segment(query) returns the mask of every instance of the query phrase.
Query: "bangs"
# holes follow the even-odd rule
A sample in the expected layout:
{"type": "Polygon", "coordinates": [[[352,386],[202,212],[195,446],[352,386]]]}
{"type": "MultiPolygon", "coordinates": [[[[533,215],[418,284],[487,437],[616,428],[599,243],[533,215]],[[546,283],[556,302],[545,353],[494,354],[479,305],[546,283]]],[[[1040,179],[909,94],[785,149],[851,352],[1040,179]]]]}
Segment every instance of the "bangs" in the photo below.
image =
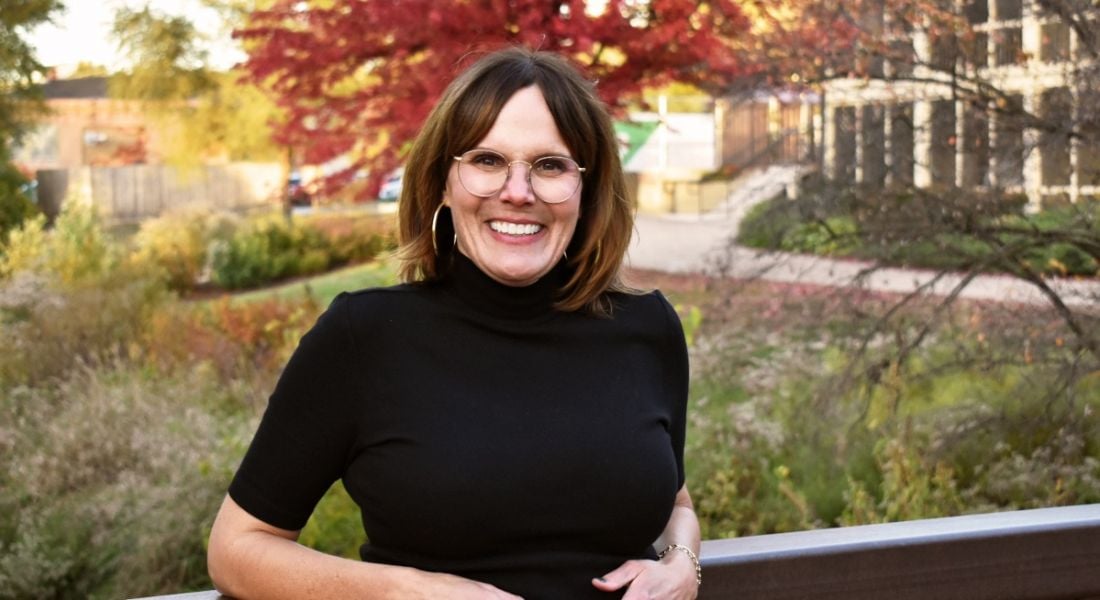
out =
{"type": "Polygon", "coordinates": [[[451,121],[447,124],[446,151],[449,156],[457,155],[471,149],[489,133],[504,106],[516,92],[537,82],[533,65],[528,66],[517,64],[505,69],[489,70],[469,83],[460,97],[456,99],[451,121]]]}

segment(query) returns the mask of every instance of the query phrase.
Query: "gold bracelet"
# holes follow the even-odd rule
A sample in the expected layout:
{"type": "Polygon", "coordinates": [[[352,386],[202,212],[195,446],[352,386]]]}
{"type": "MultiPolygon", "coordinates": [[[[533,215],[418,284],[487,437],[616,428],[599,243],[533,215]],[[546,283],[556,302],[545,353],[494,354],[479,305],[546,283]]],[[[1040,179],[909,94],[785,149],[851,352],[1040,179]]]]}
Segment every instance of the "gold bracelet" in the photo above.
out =
{"type": "Polygon", "coordinates": [[[663,559],[670,551],[675,550],[680,551],[686,554],[692,562],[695,568],[697,585],[701,586],[702,580],[702,572],[701,565],[695,552],[683,545],[676,544],[669,545],[657,555],[659,559],[663,559]]]}

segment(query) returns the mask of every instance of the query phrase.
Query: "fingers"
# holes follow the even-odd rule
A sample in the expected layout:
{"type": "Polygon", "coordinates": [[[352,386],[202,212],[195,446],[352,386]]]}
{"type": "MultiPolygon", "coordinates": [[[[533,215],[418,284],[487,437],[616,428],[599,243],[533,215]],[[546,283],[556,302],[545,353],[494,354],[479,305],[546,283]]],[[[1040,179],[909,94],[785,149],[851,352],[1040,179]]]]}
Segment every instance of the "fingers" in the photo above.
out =
{"type": "Polygon", "coordinates": [[[598,589],[605,591],[615,591],[627,586],[644,570],[644,565],[639,561],[630,560],[624,563],[614,570],[602,576],[593,579],[593,585],[598,589]]]}
{"type": "Polygon", "coordinates": [[[654,598],[686,600],[696,598],[697,588],[693,569],[690,578],[686,576],[682,569],[677,569],[660,562],[649,560],[629,560],[616,569],[602,576],[593,579],[593,586],[602,591],[609,592],[625,590],[622,600],[648,600],[654,598]]]}

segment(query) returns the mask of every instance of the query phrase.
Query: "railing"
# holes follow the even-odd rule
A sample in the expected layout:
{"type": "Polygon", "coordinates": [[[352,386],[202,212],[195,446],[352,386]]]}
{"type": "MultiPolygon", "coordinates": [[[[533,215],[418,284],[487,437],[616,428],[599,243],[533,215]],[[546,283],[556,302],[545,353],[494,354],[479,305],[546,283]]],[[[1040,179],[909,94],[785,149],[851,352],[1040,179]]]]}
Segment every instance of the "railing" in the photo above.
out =
{"type": "Polygon", "coordinates": [[[1100,505],[1084,505],[820,530],[704,542],[704,584],[700,598],[741,600],[813,598],[817,599],[874,600],[1047,600],[1100,598],[1100,505]]]}
{"type": "MultiPolygon", "coordinates": [[[[702,544],[704,580],[700,600],[787,600],[792,599],[903,600],[1100,600],[1100,504],[1029,510],[708,541],[702,544]]],[[[216,600],[222,597],[213,591],[158,597],[162,600],[216,600]]]]}

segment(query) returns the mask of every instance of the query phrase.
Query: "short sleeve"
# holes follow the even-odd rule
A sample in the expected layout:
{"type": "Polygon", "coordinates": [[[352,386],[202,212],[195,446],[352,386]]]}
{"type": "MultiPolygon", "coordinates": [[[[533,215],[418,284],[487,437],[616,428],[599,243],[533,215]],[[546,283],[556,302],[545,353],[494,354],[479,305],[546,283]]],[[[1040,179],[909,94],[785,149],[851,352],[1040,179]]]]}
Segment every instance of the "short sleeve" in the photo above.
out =
{"type": "Polygon", "coordinates": [[[684,464],[684,451],[686,436],[687,409],[689,390],[689,362],[685,336],[680,319],[673,306],[660,292],[655,292],[664,308],[667,327],[663,344],[662,361],[665,367],[665,392],[669,402],[670,415],[669,432],[673,446],[678,472],[678,487],[682,487],[686,479],[684,464]]]}
{"type": "Polygon", "coordinates": [[[299,530],[304,526],[318,501],[333,483],[343,475],[355,437],[355,381],[347,366],[353,350],[346,295],[337,297],[312,328],[301,340],[279,379],[254,438],[229,488],[229,495],[249,514],[271,525],[288,530],[299,530]]]}

